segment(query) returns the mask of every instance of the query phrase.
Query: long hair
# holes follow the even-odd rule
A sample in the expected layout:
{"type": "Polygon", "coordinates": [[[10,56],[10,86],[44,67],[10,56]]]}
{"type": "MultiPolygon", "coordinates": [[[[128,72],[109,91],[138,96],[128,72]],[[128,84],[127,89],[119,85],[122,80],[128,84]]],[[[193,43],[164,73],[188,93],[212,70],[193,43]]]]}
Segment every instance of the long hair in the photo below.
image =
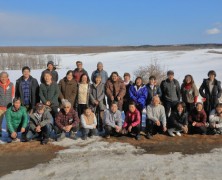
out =
{"type": "Polygon", "coordinates": [[[185,76],[183,82],[185,85],[186,83],[186,78],[189,77],[191,78],[191,84],[194,84],[194,80],[192,76],[192,75],[189,74],[185,76]]]}
{"type": "Polygon", "coordinates": [[[89,76],[85,73],[83,73],[80,78],[80,84],[82,81],[83,76],[86,76],[87,78],[87,83],[91,82],[90,81],[89,76]]]}

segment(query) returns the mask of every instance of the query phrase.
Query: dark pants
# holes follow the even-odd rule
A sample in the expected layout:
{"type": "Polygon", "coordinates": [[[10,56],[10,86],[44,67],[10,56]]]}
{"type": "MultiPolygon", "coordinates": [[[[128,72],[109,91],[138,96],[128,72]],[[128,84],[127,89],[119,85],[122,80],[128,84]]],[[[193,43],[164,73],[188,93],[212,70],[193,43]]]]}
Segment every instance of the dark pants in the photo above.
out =
{"type": "Polygon", "coordinates": [[[95,112],[94,112],[96,116],[97,120],[97,129],[101,129],[99,130],[103,129],[103,124],[104,114],[104,110],[100,110],[100,108],[98,105],[95,109],[95,112]]]}
{"type": "Polygon", "coordinates": [[[190,134],[202,134],[203,135],[207,133],[207,128],[204,126],[199,127],[195,127],[191,125],[189,125],[189,128],[190,134]]]}
{"type": "Polygon", "coordinates": [[[140,130],[142,130],[142,113],[143,109],[142,109],[137,106],[136,108],[137,108],[140,113],[140,120],[141,118],[140,125],[140,130]]]}
{"type": "Polygon", "coordinates": [[[158,133],[161,134],[163,134],[163,127],[162,122],[160,126],[157,126],[152,120],[148,119],[146,121],[146,132],[152,135],[154,135],[158,133]]]}
{"type": "Polygon", "coordinates": [[[84,137],[96,135],[96,131],[97,133],[96,129],[94,129],[82,128],[82,136],[84,137]]]}
{"type": "Polygon", "coordinates": [[[30,140],[34,138],[39,137],[42,139],[48,139],[50,135],[51,124],[47,124],[49,125],[46,125],[42,127],[41,128],[41,132],[38,133],[30,129],[29,130],[27,134],[26,133],[26,137],[29,141],[30,140]]]}
{"type": "Polygon", "coordinates": [[[114,130],[116,129],[110,126],[107,125],[104,127],[105,131],[105,135],[112,135],[110,136],[114,135],[118,135],[121,133],[118,133],[114,130]]]}
{"type": "MultiPolygon", "coordinates": [[[[134,127],[133,126],[130,133],[132,133],[136,135],[136,137],[139,133],[140,135],[140,125],[138,125],[134,127]]],[[[128,127],[126,127],[126,130],[128,130],[128,127]]]]}
{"type": "MultiPolygon", "coordinates": [[[[54,127],[57,135],[60,136],[62,132],[63,132],[67,133],[62,129],[61,129],[57,126],[54,127]]],[[[70,132],[73,131],[73,132],[77,132],[78,131],[78,127],[75,127],[71,128],[70,132]]]]}
{"type": "Polygon", "coordinates": [[[195,107],[195,103],[185,103],[186,105],[186,109],[189,114],[195,107]]]}
{"type": "Polygon", "coordinates": [[[80,118],[83,113],[83,109],[84,110],[86,106],[87,108],[87,104],[78,104],[78,109],[77,107],[78,113],[78,115],[80,118]]]}
{"type": "Polygon", "coordinates": [[[171,108],[171,112],[175,110],[176,104],[179,102],[177,101],[172,101],[174,102],[167,101],[163,101],[163,105],[165,109],[166,117],[167,118],[169,118],[169,113],[171,108]]]}
{"type": "MultiPolygon", "coordinates": [[[[51,108],[50,106],[51,110],[50,112],[55,122],[55,117],[56,117],[58,113],[58,108],[60,107],[56,106],[52,106],[51,108]]],[[[53,123],[54,123],[54,122],[53,121],[53,123]]]]}

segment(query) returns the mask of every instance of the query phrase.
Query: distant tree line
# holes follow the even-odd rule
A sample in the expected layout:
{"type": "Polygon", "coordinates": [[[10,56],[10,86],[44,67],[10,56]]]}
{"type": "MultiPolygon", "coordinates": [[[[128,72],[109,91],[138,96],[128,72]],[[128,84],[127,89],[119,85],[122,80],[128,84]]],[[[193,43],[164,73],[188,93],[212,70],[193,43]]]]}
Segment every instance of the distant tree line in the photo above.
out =
{"type": "Polygon", "coordinates": [[[48,61],[53,61],[55,65],[59,67],[61,62],[61,57],[56,55],[32,55],[26,54],[8,53],[1,53],[0,56],[0,69],[3,70],[18,70],[22,69],[23,66],[28,66],[32,69],[45,69],[48,61]]]}

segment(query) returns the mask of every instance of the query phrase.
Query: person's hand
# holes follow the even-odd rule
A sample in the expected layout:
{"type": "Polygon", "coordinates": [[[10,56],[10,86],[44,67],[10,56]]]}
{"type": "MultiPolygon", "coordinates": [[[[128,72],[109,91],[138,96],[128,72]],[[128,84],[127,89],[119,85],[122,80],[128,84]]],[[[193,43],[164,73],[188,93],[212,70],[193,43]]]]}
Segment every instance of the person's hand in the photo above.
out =
{"type": "Polygon", "coordinates": [[[96,99],[94,102],[95,105],[98,105],[99,103],[96,99]]]}
{"type": "Polygon", "coordinates": [[[18,133],[14,132],[12,133],[11,134],[11,138],[16,139],[17,135],[17,134],[18,133]]]}
{"type": "Polygon", "coordinates": [[[126,128],[123,128],[122,133],[123,134],[127,134],[127,132],[126,128]]]}
{"type": "Polygon", "coordinates": [[[163,132],[166,132],[167,131],[167,127],[165,125],[163,128],[163,132]]]}
{"type": "Polygon", "coordinates": [[[128,129],[129,132],[133,131],[132,130],[132,126],[129,126],[128,129]]]}
{"type": "Polygon", "coordinates": [[[120,101],[121,97],[117,96],[117,100],[120,101]]]}
{"type": "Polygon", "coordinates": [[[120,127],[116,125],[115,128],[116,132],[120,132],[121,128],[120,127]]]}
{"type": "Polygon", "coordinates": [[[161,124],[159,120],[157,120],[156,123],[157,126],[160,126],[161,124]]]}
{"type": "Polygon", "coordinates": [[[113,100],[114,102],[114,96],[113,96],[110,98],[112,102],[113,100]]]}
{"type": "Polygon", "coordinates": [[[21,128],[20,132],[23,133],[25,132],[25,128],[21,128]]]}
{"type": "Polygon", "coordinates": [[[64,131],[69,132],[70,132],[70,131],[72,127],[72,125],[69,125],[65,127],[67,129],[64,131]]]}
{"type": "Polygon", "coordinates": [[[35,130],[37,132],[41,132],[41,127],[42,126],[38,125],[35,130]]]}
{"type": "Polygon", "coordinates": [[[187,125],[186,125],[182,127],[183,132],[186,134],[188,133],[188,129],[187,125]]]}
{"type": "Polygon", "coordinates": [[[96,125],[93,125],[93,129],[96,129],[96,125]]]}
{"type": "Polygon", "coordinates": [[[192,126],[195,126],[196,124],[195,120],[192,124],[192,126]]]}

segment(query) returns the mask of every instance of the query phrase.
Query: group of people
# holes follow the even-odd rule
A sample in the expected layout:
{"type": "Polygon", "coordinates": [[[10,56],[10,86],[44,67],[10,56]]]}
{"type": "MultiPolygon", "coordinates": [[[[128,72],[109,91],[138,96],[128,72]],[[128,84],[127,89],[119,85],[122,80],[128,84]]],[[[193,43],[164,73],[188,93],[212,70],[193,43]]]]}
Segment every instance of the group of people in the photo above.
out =
{"type": "Polygon", "coordinates": [[[125,73],[122,79],[117,72],[112,72],[110,76],[103,68],[103,63],[97,62],[97,69],[91,74],[91,80],[81,61],[76,61],[76,70],[69,70],[64,78],[58,82],[59,77],[53,62],[49,61],[47,65],[47,69],[42,72],[40,80],[41,84],[35,78],[31,76],[30,68],[26,66],[22,68],[22,76],[17,80],[15,85],[9,80],[9,76],[7,72],[0,72],[0,137],[2,134],[2,121],[5,116],[7,124],[7,131],[9,135],[8,142],[12,142],[17,141],[19,131],[22,135],[22,141],[29,141],[35,138],[40,138],[42,144],[46,144],[52,131],[56,132],[56,137],[60,140],[67,136],[73,139],[77,138],[76,134],[79,129],[82,133],[82,139],[84,140],[97,134],[97,131],[102,132],[105,130],[105,137],[126,135],[134,137],[138,140],[141,138],[143,110],[146,109],[146,124],[145,130],[146,138],[150,139],[157,133],[163,133],[167,132],[172,137],[176,135],[181,136],[181,133],[194,133],[205,134],[209,133],[218,134],[222,134],[222,105],[218,100],[221,95],[221,82],[217,80],[215,71],[209,71],[208,78],[204,80],[202,84],[198,90],[191,75],[186,75],[181,86],[178,81],[174,78],[174,71],[167,71],[167,79],[158,84],[155,76],[150,76],[148,84],[144,84],[142,77],[136,77],[135,82],[131,82],[131,77],[129,73],[125,73]],[[203,97],[204,102],[198,102],[199,93],[203,97]],[[124,111],[125,119],[122,119],[122,111],[124,111]]]}

